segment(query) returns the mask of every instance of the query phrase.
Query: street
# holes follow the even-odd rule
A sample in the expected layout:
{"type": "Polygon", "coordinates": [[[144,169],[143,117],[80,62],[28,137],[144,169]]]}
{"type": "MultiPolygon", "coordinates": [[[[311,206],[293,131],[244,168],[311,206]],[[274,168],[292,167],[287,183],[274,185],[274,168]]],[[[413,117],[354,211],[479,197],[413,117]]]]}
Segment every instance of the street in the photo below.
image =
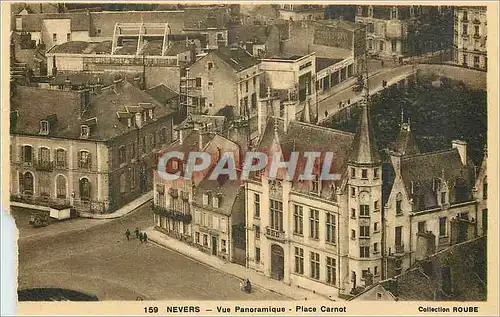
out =
{"type": "MultiPolygon", "coordinates": [[[[343,83],[339,84],[339,91],[327,97],[318,103],[319,119],[320,121],[325,119],[325,109],[330,116],[340,110],[339,106],[339,102],[344,103],[347,107],[347,102],[350,98],[351,105],[363,97],[363,92],[354,92],[352,88],[354,84],[354,78],[350,79],[351,84],[343,83]]],[[[403,66],[398,66],[394,68],[381,69],[379,73],[371,74],[368,81],[369,92],[372,94],[382,89],[382,81],[387,80],[390,86],[395,81],[401,80],[412,72],[412,65],[405,65],[403,66]]]]}
{"type": "Polygon", "coordinates": [[[132,232],[136,227],[145,228],[152,225],[150,203],[124,217],[112,220],[98,220],[78,219],[52,224],[43,228],[29,228],[29,211],[13,208],[12,212],[20,233],[18,242],[19,254],[19,264],[18,289],[24,289],[42,287],[64,288],[98,296],[100,300],[183,300],[271,300],[276,299],[287,300],[283,296],[264,290],[255,288],[250,295],[239,290],[239,279],[219,271],[172,251],[150,243],[141,243],[134,237],[127,241],[124,233],[127,228],[132,232]]]}

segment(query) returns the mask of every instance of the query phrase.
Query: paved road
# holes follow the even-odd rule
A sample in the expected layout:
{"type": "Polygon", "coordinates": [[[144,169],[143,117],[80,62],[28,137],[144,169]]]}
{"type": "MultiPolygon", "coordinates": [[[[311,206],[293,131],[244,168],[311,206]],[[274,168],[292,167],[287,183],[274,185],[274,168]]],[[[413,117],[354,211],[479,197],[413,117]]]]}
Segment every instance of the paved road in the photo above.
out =
{"type": "Polygon", "coordinates": [[[52,232],[42,235],[37,235],[22,228],[27,225],[21,221],[27,215],[20,210],[13,210],[13,215],[19,222],[20,229],[19,250],[19,289],[39,287],[49,287],[64,288],[97,295],[101,300],[135,300],[139,297],[152,300],[215,300],[220,299],[239,300],[271,300],[276,299],[287,300],[283,296],[256,288],[252,295],[239,291],[239,280],[231,276],[213,269],[174,252],[149,243],[143,245],[135,239],[127,241],[123,232],[128,228],[132,231],[136,226],[143,228],[151,225],[151,213],[149,204],[120,219],[104,221],[87,226],[79,224],[90,220],[70,220],[66,225],[75,227],[68,231],[60,224],[58,228],[44,227],[36,230],[48,230],[52,232]]]}
{"type": "MultiPolygon", "coordinates": [[[[362,94],[361,92],[355,92],[351,90],[354,83],[352,79],[352,84],[346,87],[342,90],[319,102],[318,107],[319,115],[319,119],[322,120],[325,118],[325,110],[327,110],[329,115],[331,115],[339,111],[339,102],[347,103],[348,99],[350,99],[351,104],[355,102],[361,98],[362,94]]],[[[413,70],[411,65],[405,65],[389,69],[384,69],[369,78],[368,82],[370,94],[371,94],[382,89],[382,81],[387,80],[390,86],[392,80],[398,81],[411,74],[413,70]]]]}

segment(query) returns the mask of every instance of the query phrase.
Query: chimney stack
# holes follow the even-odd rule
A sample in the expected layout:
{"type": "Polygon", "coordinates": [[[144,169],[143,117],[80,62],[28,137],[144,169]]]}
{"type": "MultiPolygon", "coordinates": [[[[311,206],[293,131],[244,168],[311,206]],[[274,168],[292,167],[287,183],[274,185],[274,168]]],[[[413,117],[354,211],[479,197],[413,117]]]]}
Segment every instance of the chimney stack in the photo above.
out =
{"type": "Polygon", "coordinates": [[[296,102],[294,101],[290,101],[290,100],[284,102],[284,109],[285,113],[284,114],[284,132],[287,134],[290,123],[295,120],[296,116],[296,102]]]}
{"type": "Polygon", "coordinates": [[[120,76],[122,75],[116,75],[114,80],[113,83],[114,92],[118,95],[123,93],[123,78],[120,76]]]}
{"type": "Polygon", "coordinates": [[[465,141],[459,140],[453,140],[452,143],[452,148],[456,148],[458,151],[463,165],[466,165],[467,163],[467,144],[465,141]]]}

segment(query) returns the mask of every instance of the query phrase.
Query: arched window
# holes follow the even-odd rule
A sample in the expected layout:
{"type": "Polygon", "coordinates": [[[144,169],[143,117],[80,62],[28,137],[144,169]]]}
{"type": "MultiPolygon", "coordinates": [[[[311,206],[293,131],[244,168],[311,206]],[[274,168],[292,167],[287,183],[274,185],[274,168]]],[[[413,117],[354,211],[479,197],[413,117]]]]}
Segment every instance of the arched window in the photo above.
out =
{"type": "Polygon", "coordinates": [[[66,151],[63,149],[57,149],[56,152],[56,167],[59,168],[67,168],[67,158],[66,151]]]}
{"type": "Polygon", "coordinates": [[[396,196],[396,214],[402,214],[402,194],[400,193],[399,192],[396,196]]]}
{"type": "Polygon", "coordinates": [[[58,175],[56,179],[56,192],[57,198],[66,198],[67,196],[66,183],[66,179],[64,176],[60,175],[58,175]]]}
{"type": "Polygon", "coordinates": [[[79,182],[79,187],[80,199],[85,201],[89,201],[91,199],[90,188],[90,181],[86,178],[81,178],[79,182]]]}
{"type": "Polygon", "coordinates": [[[122,164],[126,162],[126,149],[125,145],[121,145],[119,148],[119,164],[122,164]]]}
{"type": "Polygon", "coordinates": [[[363,10],[362,6],[358,6],[357,9],[357,14],[358,16],[362,16],[363,12],[363,10]]]}
{"type": "Polygon", "coordinates": [[[21,176],[19,180],[20,186],[20,192],[25,195],[33,195],[34,191],[34,178],[32,173],[28,171],[23,174],[19,175],[21,176]]]}
{"type": "Polygon", "coordinates": [[[409,11],[410,16],[413,17],[414,17],[415,13],[414,6],[410,6],[409,11]]]}

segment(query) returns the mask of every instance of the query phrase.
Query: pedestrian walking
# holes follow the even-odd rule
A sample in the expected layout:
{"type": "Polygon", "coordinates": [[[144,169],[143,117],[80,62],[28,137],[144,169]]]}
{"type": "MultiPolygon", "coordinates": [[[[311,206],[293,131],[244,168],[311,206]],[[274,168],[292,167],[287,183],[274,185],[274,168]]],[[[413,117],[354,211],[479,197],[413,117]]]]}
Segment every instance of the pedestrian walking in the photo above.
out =
{"type": "Polygon", "coordinates": [[[130,236],[131,234],[129,229],[128,228],[125,232],[125,235],[128,241],[130,240],[130,236]]]}
{"type": "Polygon", "coordinates": [[[137,226],[134,232],[135,232],[136,239],[139,239],[139,234],[140,232],[137,226]]]}
{"type": "Polygon", "coordinates": [[[143,240],[146,244],[147,242],[148,237],[146,232],[144,232],[143,235],[143,240]]]}
{"type": "Polygon", "coordinates": [[[347,105],[350,105],[350,97],[347,101],[347,105]]]}
{"type": "Polygon", "coordinates": [[[325,110],[325,117],[327,118],[329,114],[327,110],[325,110]]]}
{"type": "Polygon", "coordinates": [[[141,231],[139,234],[139,238],[141,243],[143,242],[143,234],[141,231]]]}

